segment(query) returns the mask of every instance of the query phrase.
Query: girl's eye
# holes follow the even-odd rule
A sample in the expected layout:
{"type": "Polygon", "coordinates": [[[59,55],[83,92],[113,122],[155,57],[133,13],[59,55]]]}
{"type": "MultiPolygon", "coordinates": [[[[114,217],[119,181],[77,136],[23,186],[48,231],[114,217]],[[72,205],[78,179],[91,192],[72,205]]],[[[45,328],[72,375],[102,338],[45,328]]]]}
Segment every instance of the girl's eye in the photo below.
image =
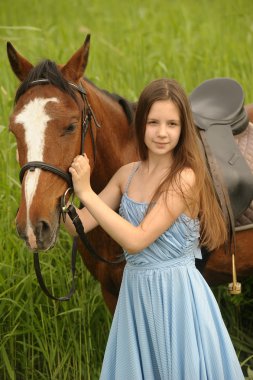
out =
{"type": "Polygon", "coordinates": [[[150,125],[154,125],[157,124],[157,121],[153,120],[152,120],[148,121],[149,126],[150,125]]]}
{"type": "Polygon", "coordinates": [[[167,124],[171,127],[175,127],[179,125],[177,122],[170,122],[167,124]]]}

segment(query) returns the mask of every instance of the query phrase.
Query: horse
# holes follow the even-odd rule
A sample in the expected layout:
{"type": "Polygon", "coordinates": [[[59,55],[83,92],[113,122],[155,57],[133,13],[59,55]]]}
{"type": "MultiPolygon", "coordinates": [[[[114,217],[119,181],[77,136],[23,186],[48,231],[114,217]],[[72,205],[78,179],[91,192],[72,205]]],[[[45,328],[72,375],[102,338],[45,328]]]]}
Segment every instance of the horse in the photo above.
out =
{"type": "MultiPolygon", "coordinates": [[[[60,198],[68,188],[68,170],[74,158],[84,149],[90,160],[92,173],[91,182],[93,189],[99,193],[119,167],[129,162],[139,160],[134,136],[133,121],[136,104],[99,88],[83,76],[89,59],[90,38],[88,34],[84,43],[63,66],[47,59],[34,66],[14,48],[10,42],[7,43],[7,53],[12,70],[21,82],[15,97],[15,104],[10,119],[9,129],[16,137],[19,166],[23,167],[20,205],[16,217],[17,232],[31,250],[47,250],[53,247],[57,239],[60,223],[60,198]],[[84,119],[89,119],[89,130],[86,130],[85,138],[81,138],[84,119]],[[31,166],[29,162],[39,162],[40,166],[31,166]],[[43,167],[43,163],[52,167],[53,171],[43,167]]],[[[84,262],[89,271],[100,284],[103,297],[108,308],[112,314],[116,305],[125,262],[115,265],[99,261],[91,255],[79,240],[78,248],[84,262]]],[[[202,272],[210,285],[219,284],[229,280],[231,275],[231,257],[225,255],[223,247],[210,255],[202,272]]],[[[237,251],[236,255],[238,276],[241,278],[252,273],[253,263],[253,249],[251,243],[253,236],[252,230],[236,232],[237,251]]],[[[107,260],[112,260],[121,253],[122,249],[98,226],[87,235],[96,251],[107,260]]],[[[253,104],[247,106],[247,112],[253,122],[253,104]]]]}

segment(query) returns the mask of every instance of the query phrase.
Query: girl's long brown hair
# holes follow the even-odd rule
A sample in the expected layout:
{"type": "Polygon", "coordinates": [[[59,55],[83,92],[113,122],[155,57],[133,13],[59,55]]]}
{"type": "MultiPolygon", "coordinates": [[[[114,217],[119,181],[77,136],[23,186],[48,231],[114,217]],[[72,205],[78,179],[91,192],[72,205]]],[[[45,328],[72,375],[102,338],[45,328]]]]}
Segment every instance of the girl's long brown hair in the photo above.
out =
{"type": "Polygon", "coordinates": [[[179,141],[173,152],[174,158],[171,168],[168,174],[157,189],[152,200],[155,201],[174,184],[179,188],[184,198],[183,191],[178,180],[183,169],[187,168],[191,168],[195,174],[196,178],[194,189],[192,189],[194,199],[190,199],[186,200],[188,204],[195,202],[199,205],[199,215],[201,235],[200,243],[208,249],[212,250],[224,243],[227,239],[227,230],[225,220],[218,202],[216,195],[205,161],[204,155],[202,151],[197,129],[195,126],[187,95],[178,82],[172,79],[163,78],[151,82],[143,91],[140,96],[137,107],[135,117],[135,129],[140,158],[143,162],[148,159],[148,150],[144,142],[145,133],[147,118],[151,107],[154,102],[162,100],[171,100],[178,108],[180,116],[181,129],[181,133],[179,141]]]}

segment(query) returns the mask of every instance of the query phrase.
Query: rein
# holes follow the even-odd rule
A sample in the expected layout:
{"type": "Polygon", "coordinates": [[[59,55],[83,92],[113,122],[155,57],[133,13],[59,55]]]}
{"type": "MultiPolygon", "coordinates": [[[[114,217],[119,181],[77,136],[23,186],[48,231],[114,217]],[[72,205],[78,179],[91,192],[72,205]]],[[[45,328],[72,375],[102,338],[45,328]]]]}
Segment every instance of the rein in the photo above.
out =
{"type": "MultiPolygon", "coordinates": [[[[88,251],[95,259],[105,263],[113,265],[118,264],[124,261],[124,254],[120,255],[116,261],[110,261],[97,254],[95,250],[89,241],[83,227],[82,223],[74,206],[71,204],[67,207],[66,197],[69,192],[73,193],[73,186],[71,174],[55,166],[41,161],[32,161],[27,163],[21,168],[19,176],[21,184],[27,170],[33,171],[37,168],[47,171],[59,176],[65,180],[69,187],[61,198],[60,203],[61,207],[60,210],[59,219],[62,215],[64,222],[66,218],[66,214],[68,214],[74,224],[77,234],[88,251]]],[[[77,85],[71,82],[67,83],[80,93],[84,103],[84,108],[82,109],[81,132],[81,154],[84,155],[84,144],[86,135],[89,129],[90,130],[94,159],[94,164],[96,160],[96,147],[95,140],[91,124],[91,120],[92,118],[97,128],[101,127],[96,118],[87,98],[87,93],[81,85],[77,85]]],[[[69,292],[66,296],[60,297],[56,297],[50,293],[46,286],[42,276],[38,251],[34,252],[34,267],[38,281],[43,292],[50,298],[59,301],[68,301],[74,293],[75,289],[75,275],[76,267],[77,245],[77,237],[75,237],[73,241],[71,259],[72,284],[69,292]]],[[[30,86],[45,84],[50,84],[49,79],[40,79],[31,82],[30,86]]]]}

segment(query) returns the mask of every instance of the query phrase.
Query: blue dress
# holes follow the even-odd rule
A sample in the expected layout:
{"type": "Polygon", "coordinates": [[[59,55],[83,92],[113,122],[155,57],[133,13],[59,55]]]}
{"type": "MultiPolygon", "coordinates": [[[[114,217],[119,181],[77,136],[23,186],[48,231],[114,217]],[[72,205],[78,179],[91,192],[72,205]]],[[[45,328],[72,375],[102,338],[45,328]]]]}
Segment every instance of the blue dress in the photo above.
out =
{"type": "MultiPolygon", "coordinates": [[[[195,257],[202,257],[198,247],[199,235],[199,219],[192,219],[182,213],[174,224],[153,243],[138,254],[132,255],[125,253],[127,263],[124,272],[119,297],[112,324],[104,357],[100,380],[240,380],[244,379],[241,368],[218,306],[212,292],[202,276],[195,266],[195,257]]],[[[144,216],[149,204],[137,202],[129,198],[126,190],[122,197],[120,208],[120,215],[137,227],[144,216]]]]}

